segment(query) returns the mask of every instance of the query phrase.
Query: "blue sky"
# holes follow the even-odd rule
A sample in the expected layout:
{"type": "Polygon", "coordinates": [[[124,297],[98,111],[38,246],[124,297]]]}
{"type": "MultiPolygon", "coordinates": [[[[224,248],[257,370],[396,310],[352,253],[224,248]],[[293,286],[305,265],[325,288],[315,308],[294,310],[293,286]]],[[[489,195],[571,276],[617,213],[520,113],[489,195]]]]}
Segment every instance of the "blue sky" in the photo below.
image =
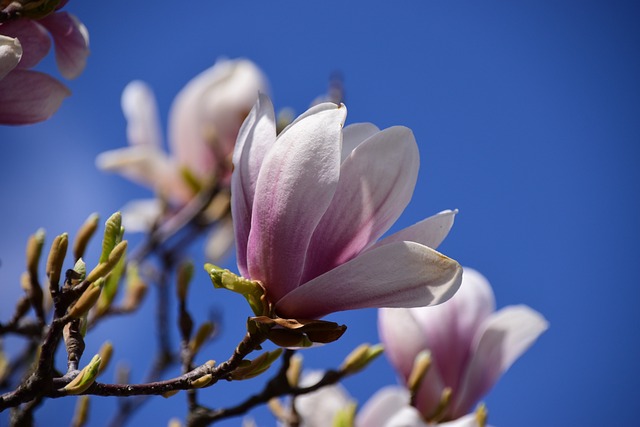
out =
{"type": "MultiPolygon", "coordinates": [[[[463,264],[480,270],[493,284],[498,306],[524,303],[544,314],[551,327],[509,371],[486,398],[492,426],[634,425],[640,375],[637,326],[640,295],[639,240],[640,80],[640,9],[633,1],[469,1],[337,2],[251,1],[131,2],[120,0],[98,3],[73,0],[66,6],[90,28],[92,54],[84,74],[68,85],[74,92],[51,121],[26,128],[0,127],[0,233],[0,317],[5,321],[18,294],[26,237],[40,227],[47,229],[49,241],[64,230],[72,233],[92,211],[105,218],[129,200],[150,194],[117,176],[97,172],[93,160],[98,153],[125,145],[125,125],[119,102],[122,89],[132,79],[146,80],[155,90],[164,123],[174,95],[187,81],[222,56],[250,58],[268,74],[275,106],[304,111],[312,99],[325,91],[330,73],[340,71],[344,77],[349,123],[369,121],[379,126],[405,125],[413,129],[420,148],[421,168],[414,198],[394,229],[402,228],[443,209],[460,209],[454,228],[440,249],[463,264]]],[[[86,352],[95,352],[107,336],[115,342],[116,359],[130,361],[133,379],[139,381],[155,347],[150,303],[139,316],[106,323],[89,336],[86,352]]],[[[206,348],[206,359],[225,360],[240,337],[248,308],[233,295],[214,290],[202,273],[194,284],[191,301],[195,316],[202,319],[212,312],[224,314],[220,338],[206,348]]],[[[303,352],[308,368],[336,366],[360,342],[377,342],[375,309],[332,315],[329,319],[348,324],[348,333],[336,344],[303,352]]],[[[379,360],[365,373],[344,383],[361,404],[380,386],[396,382],[387,361],[379,360]]],[[[185,398],[179,395],[170,400],[157,398],[130,425],[184,416],[185,398]]],[[[203,403],[210,406],[228,405],[261,386],[259,382],[220,385],[201,394],[203,403]]],[[[74,402],[68,399],[47,403],[40,414],[59,425],[68,425],[74,402]]],[[[117,405],[114,399],[95,399],[91,426],[103,425],[117,405]]],[[[260,426],[275,425],[262,410],[255,413],[260,426]]],[[[240,425],[237,419],[222,425],[240,425]]]]}

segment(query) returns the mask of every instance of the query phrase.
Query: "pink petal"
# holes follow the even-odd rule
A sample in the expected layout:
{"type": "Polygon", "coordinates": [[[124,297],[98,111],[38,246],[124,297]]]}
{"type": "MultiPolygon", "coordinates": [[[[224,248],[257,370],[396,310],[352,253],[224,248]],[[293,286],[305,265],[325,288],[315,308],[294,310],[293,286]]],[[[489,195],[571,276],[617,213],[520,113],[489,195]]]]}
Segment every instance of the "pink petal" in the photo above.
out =
{"type": "MultiPolygon", "coordinates": [[[[462,277],[462,283],[457,293],[448,301],[438,306],[430,308],[415,308],[411,310],[420,327],[426,348],[431,352],[434,364],[432,368],[438,375],[444,386],[451,387],[455,395],[460,390],[463,376],[471,356],[473,341],[482,322],[491,315],[495,307],[494,295],[488,282],[480,273],[465,267],[462,277]]],[[[427,414],[436,407],[432,404],[434,397],[431,389],[423,391],[429,396],[421,396],[419,408],[427,414]]]]}
{"type": "Polygon", "coordinates": [[[313,114],[306,113],[304,118],[296,120],[294,124],[282,131],[272,148],[265,157],[257,179],[247,254],[250,277],[255,280],[260,280],[266,285],[271,301],[277,301],[300,283],[307,248],[313,232],[331,201],[338,183],[340,166],[341,132],[346,115],[346,107],[327,103],[312,108],[313,114]]]}
{"type": "Polygon", "coordinates": [[[172,150],[181,166],[186,167],[203,181],[207,182],[219,173],[219,165],[231,155],[238,131],[247,114],[255,102],[259,92],[266,92],[266,80],[261,71],[249,60],[218,60],[215,65],[204,71],[188,82],[175,98],[169,116],[169,140],[172,150]]]}
{"type": "Polygon", "coordinates": [[[433,427],[432,423],[428,425],[423,419],[419,411],[415,408],[410,406],[406,406],[399,411],[389,420],[385,423],[384,427],[433,427]]]}
{"type": "Polygon", "coordinates": [[[302,285],[285,296],[276,305],[276,309],[283,317],[302,318],[317,318],[332,312],[352,309],[374,307],[413,307],[439,304],[450,298],[458,288],[461,281],[462,269],[457,262],[425,246],[412,242],[396,242],[364,253],[350,261],[302,285]]]}
{"type": "Polygon", "coordinates": [[[409,393],[405,388],[397,386],[387,386],[377,391],[363,406],[358,412],[355,424],[356,427],[386,427],[388,421],[405,408],[409,406],[409,393]]]}
{"type": "Polygon", "coordinates": [[[261,165],[266,154],[275,142],[276,138],[275,116],[273,106],[269,98],[262,93],[240,129],[233,156],[234,169],[231,182],[232,196],[231,203],[232,215],[234,219],[237,253],[237,262],[241,275],[248,276],[247,263],[247,246],[251,224],[251,217],[256,184],[261,165]]]}
{"type": "Polygon", "coordinates": [[[59,108],[64,98],[70,95],[70,91],[60,82],[46,74],[34,71],[14,69],[0,81],[0,124],[26,124],[39,122],[47,119],[59,108]]]}
{"type": "Polygon", "coordinates": [[[370,123],[357,123],[346,126],[343,130],[343,141],[341,158],[341,162],[343,162],[359,144],[380,131],[378,127],[370,123]]]}
{"type": "Polygon", "coordinates": [[[156,101],[152,90],[147,84],[141,81],[131,81],[125,88],[122,94],[121,100],[121,104],[123,112],[127,121],[127,136],[130,145],[153,147],[159,150],[162,146],[162,141],[160,124],[156,101]]]}
{"type": "Polygon", "coordinates": [[[378,239],[398,218],[410,200],[414,189],[419,167],[419,155],[417,145],[411,131],[404,127],[393,127],[377,133],[360,144],[341,165],[340,178],[336,192],[330,205],[315,231],[309,246],[303,281],[308,281],[353,258],[372,242],[378,239]]]}
{"type": "Polygon", "coordinates": [[[19,39],[0,35],[0,80],[16,67],[20,61],[23,53],[19,39]]]}
{"type": "Polygon", "coordinates": [[[491,427],[489,426],[480,426],[476,417],[475,412],[464,416],[455,420],[436,424],[439,427],[491,427]]]}
{"type": "Polygon", "coordinates": [[[68,79],[73,79],[79,76],[85,67],[89,51],[89,36],[88,31],[84,25],[73,15],[67,12],[57,12],[47,16],[39,21],[49,30],[54,40],[55,47],[56,61],[61,74],[68,79]]]}
{"type": "Polygon", "coordinates": [[[0,29],[0,34],[18,39],[22,47],[22,57],[17,68],[24,69],[31,68],[38,64],[43,57],[49,52],[51,44],[51,40],[45,28],[36,22],[28,19],[19,19],[3,23],[0,29]]]}
{"type": "Polygon", "coordinates": [[[369,250],[383,245],[398,241],[413,241],[435,249],[437,248],[448,234],[453,225],[455,215],[459,212],[456,210],[446,210],[427,218],[413,225],[391,235],[375,243],[369,250]]]}
{"type": "Polygon", "coordinates": [[[474,349],[470,363],[466,372],[463,385],[454,402],[454,416],[460,416],[469,412],[475,403],[491,389],[498,379],[535,341],[548,327],[548,323],[539,313],[524,305],[506,307],[493,314],[487,319],[476,337],[474,349]]]}

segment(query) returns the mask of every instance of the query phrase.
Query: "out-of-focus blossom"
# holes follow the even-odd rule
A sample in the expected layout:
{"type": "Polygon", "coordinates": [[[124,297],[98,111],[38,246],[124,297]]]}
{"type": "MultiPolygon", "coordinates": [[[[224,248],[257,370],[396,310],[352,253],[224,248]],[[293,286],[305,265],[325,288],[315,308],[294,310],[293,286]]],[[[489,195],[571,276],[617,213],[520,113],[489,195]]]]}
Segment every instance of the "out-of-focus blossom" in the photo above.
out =
{"type": "MultiPolygon", "coordinates": [[[[333,426],[336,418],[341,411],[346,411],[349,405],[355,405],[347,391],[339,384],[322,387],[317,391],[299,396],[295,400],[295,405],[296,411],[300,418],[300,427],[318,427],[333,426]]],[[[323,378],[323,373],[319,371],[312,371],[304,374],[300,382],[300,387],[307,387],[315,384],[323,378]]]]}
{"type": "MultiPolygon", "coordinates": [[[[142,81],[132,81],[124,90],[122,96],[122,107],[127,123],[127,134],[129,146],[100,154],[95,162],[100,169],[116,172],[139,184],[153,189],[158,196],[156,199],[131,201],[123,210],[123,217],[127,231],[146,231],[166,212],[172,212],[188,204],[199,191],[217,185],[221,189],[228,187],[231,171],[231,156],[239,128],[260,92],[268,91],[265,75],[251,61],[239,59],[235,60],[220,60],[190,81],[175,98],[169,116],[168,136],[171,153],[167,153],[163,148],[163,140],[156,100],[150,87],[142,81]]],[[[216,243],[208,246],[209,259],[217,259],[233,242],[231,222],[223,221],[223,227],[217,227],[211,241],[216,243]]]]}
{"type": "Polygon", "coordinates": [[[300,116],[277,136],[273,106],[267,96],[261,96],[240,130],[233,157],[232,208],[236,239],[238,265],[242,276],[261,282],[278,315],[291,318],[317,318],[332,312],[367,307],[408,307],[438,304],[451,297],[461,282],[461,268],[458,263],[434,250],[447,234],[453,222],[454,211],[445,211],[377,242],[401,214],[413,194],[419,166],[419,154],[412,132],[404,127],[394,127],[381,131],[372,124],[357,124],[343,128],[347,107],[330,103],[317,104],[300,116]]]}
{"type": "MultiPolygon", "coordinates": [[[[414,362],[420,352],[428,352],[430,365],[415,395],[413,403],[424,422],[459,420],[469,413],[477,402],[489,391],[499,378],[523,352],[527,350],[548,326],[547,321],[537,312],[524,305],[511,306],[495,311],[495,302],[492,290],[486,279],[477,271],[465,268],[463,275],[463,282],[458,292],[446,303],[431,308],[383,309],[379,310],[379,332],[385,347],[385,352],[403,380],[407,383],[414,368],[414,362]]],[[[407,404],[409,399],[402,397],[407,404]]]]}
{"type": "Polygon", "coordinates": [[[54,1],[41,2],[47,7],[33,9],[28,7],[30,2],[1,2],[3,19],[0,23],[0,124],[25,124],[38,122],[49,118],[59,107],[64,99],[71,93],[61,82],[46,74],[32,70],[49,51],[53,40],[57,65],[63,77],[70,79],[76,78],[84,69],[89,51],[89,36],[86,28],[74,15],[58,10],[67,3],[54,1]]]}

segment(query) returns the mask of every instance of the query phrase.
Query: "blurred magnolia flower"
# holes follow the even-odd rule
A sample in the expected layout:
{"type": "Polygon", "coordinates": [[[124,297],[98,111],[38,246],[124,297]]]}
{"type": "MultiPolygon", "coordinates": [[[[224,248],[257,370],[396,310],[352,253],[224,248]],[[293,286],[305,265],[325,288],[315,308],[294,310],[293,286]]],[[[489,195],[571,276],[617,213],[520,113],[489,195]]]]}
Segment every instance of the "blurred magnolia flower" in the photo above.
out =
{"type": "MultiPolygon", "coordinates": [[[[336,425],[335,421],[341,411],[348,411],[349,405],[356,405],[346,390],[339,384],[323,387],[316,391],[296,397],[295,402],[296,411],[300,419],[300,427],[322,427],[336,425]]],[[[313,385],[322,379],[324,373],[320,371],[311,371],[305,373],[300,382],[300,387],[305,387],[313,385]]]]}
{"type": "MultiPolygon", "coordinates": [[[[122,93],[122,107],[127,123],[128,147],[105,152],[97,156],[96,163],[101,170],[116,172],[133,181],[154,190],[158,196],[155,200],[134,200],[123,208],[123,220],[128,231],[146,232],[166,212],[174,212],[191,202],[199,191],[218,185],[219,189],[228,188],[231,171],[231,156],[239,128],[256,99],[259,91],[267,91],[266,78],[256,65],[245,59],[231,60],[223,59],[191,80],[177,95],[170,110],[168,131],[171,154],[163,150],[163,140],[156,100],[150,87],[142,81],[134,81],[128,84],[122,93]]],[[[216,228],[210,242],[216,243],[206,246],[210,259],[218,259],[233,242],[233,233],[230,221],[222,221],[222,226],[216,228]]],[[[227,204],[222,200],[216,200],[225,211],[229,201],[226,194],[227,204]]],[[[215,199],[211,210],[216,210],[215,199]]]]}
{"type": "Polygon", "coordinates": [[[455,212],[445,211],[377,242],[401,214],[413,194],[419,166],[419,153],[412,132],[404,127],[394,127],[381,131],[372,124],[356,124],[343,128],[347,107],[330,103],[316,105],[297,118],[276,137],[274,110],[269,98],[262,94],[240,130],[233,157],[232,196],[231,200],[239,270],[243,276],[261,282],[279,316],[302,319],[318,318],[332,312],[367,307],[408,307],[438,304],[450,298],[457,289],[461,279],[461,268],[458,263],[434,250],[444,238],[452,225],[455,212]]]}
{"type": "MultiPolygon", "coordinates": [[[[495,312],[495,302],[492,290],[486,279],[475,270],[465,268],[461,287],[453,297],[445,303],[433,308],[379,309],[379,332],[385,347],[385,352],[405,383],[409,384],[416,359],[419,354],[427,355],[428,368],[411,403],[418,411],[407,408],[409,401],[408,392],[401,394],[388,392],[382,396],[376,406],[383,407],[388,403],[390,413],[402,411],[402,417],[417,416],[423,422],[451,421],[463,419],[520,355],[529,348],[542,332],[548,328],[548,323],[540,314],[524,305],[509,306],[495,312]],[[398,398],[404,403],[400,406],[398,398]]],[[[422,423],[397,425],[418,426],[422,423]]]]}
{"type": "Polygon", "coordinates": [[[25,0],[10,2],[5,0],[0,3],[3,19],[0,23],[0,124],[25,124],[38,122],[49,118],[60,106],[64,98],[70,95],[70,91],[60,82],[47,74],[32,70],[49,51],[53,40],[57,65],[63,77],[70,79],[76,78],[84,69],[89,51],[89,36],[86,27],[71,13],[58,11],[67,3],[53,0],[38,3],[48,7],[30,7],[29,3],[37,3],[25,0]]]}

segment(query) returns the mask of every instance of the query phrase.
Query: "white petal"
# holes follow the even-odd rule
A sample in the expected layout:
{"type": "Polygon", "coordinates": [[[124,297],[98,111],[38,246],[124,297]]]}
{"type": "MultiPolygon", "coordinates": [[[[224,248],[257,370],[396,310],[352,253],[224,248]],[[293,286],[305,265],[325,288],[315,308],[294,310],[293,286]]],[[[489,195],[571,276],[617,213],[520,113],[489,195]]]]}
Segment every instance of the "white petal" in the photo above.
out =
{"type": "Polygon", "coordinates": [[[413,241],[435,249],[438,247],[448,234],[453,225],[455,215],[459,212],[456,210],[446,210],[427,218],[411,226],[401,230],[385,238],[374,244],[371,248],[378,247],[382,245],[397,241],[413,241]]]}
{"type": "Polygon", "coordinates": [[[363,406],[358,412],[355,423],[356,427],[384,427],[389,420],[404,408],[408,407],[410,398],[408,390],[402,387],[396,386],[387,386],[377,391],[363,406]]]}
{"type": "Polygon", "coordinates": [[[380,131],[378,127],[370,123],[356,123],[346,126],[343,130],[343,142],[341,160],[342,163],[359,144],[380,131]]]}
{"type": "Polygon", "coordinates": [[[439,304],[449,299],[459,287],[461,281],[462,269],[457,262],[425,246],[412,242],[396,242],[365,253],[342,265],[306,283],[289,293],[276,304],[277,311],[285,317],[302,318],[317,318],[332,312],[361,308],[376,307],[413,307],[439,304]]]}
{"type": "Polygon", "coordinates": [[[157,199],[143,199],[141,200],[134,200],[129,202],[121,209],[123,226],[124,226],[126,232],[148,232],[157,221],[162,212],[162,207],[161,202],[157,199]]]}
{"type": "Polygon", "coordinates": [[[150,87],[142,81],[131,81],[125,88],[122,94],[121,100],[121,104],[123,112],[127,121],[127,135],[129,144],[134,145],[153,147],[161,149],[162,143],[161,130],[155,97],[150,87]]]}
{"type": "MultiPolygon", "coordinates": [[[[339,384],[323,387],[317,391],[299,396],[295,399],[295,407],[302,420],[301,427],[321,427],[332,426],[335,418],[339,411],[343,410],[350,404],[352,400],[344,388],[339,384]]],[[[305,372],[300,382],[300,387],[306,387],[316,384],[323,377],[324,373],[320,371],[313,371],[311,372],[305,372]]]]}
{"type": "Polygon", "coordinates": [[[475,351],[473,353],[464,381],[462,388],[456,397],[454,404],[454,414],[467,414],[479,399],[491,389],[498,379],[535,341],[548,327],[548,322],[539,313],[524,305],[507,306],[493,314],[487,319],[476,337],[475,351]]]}

